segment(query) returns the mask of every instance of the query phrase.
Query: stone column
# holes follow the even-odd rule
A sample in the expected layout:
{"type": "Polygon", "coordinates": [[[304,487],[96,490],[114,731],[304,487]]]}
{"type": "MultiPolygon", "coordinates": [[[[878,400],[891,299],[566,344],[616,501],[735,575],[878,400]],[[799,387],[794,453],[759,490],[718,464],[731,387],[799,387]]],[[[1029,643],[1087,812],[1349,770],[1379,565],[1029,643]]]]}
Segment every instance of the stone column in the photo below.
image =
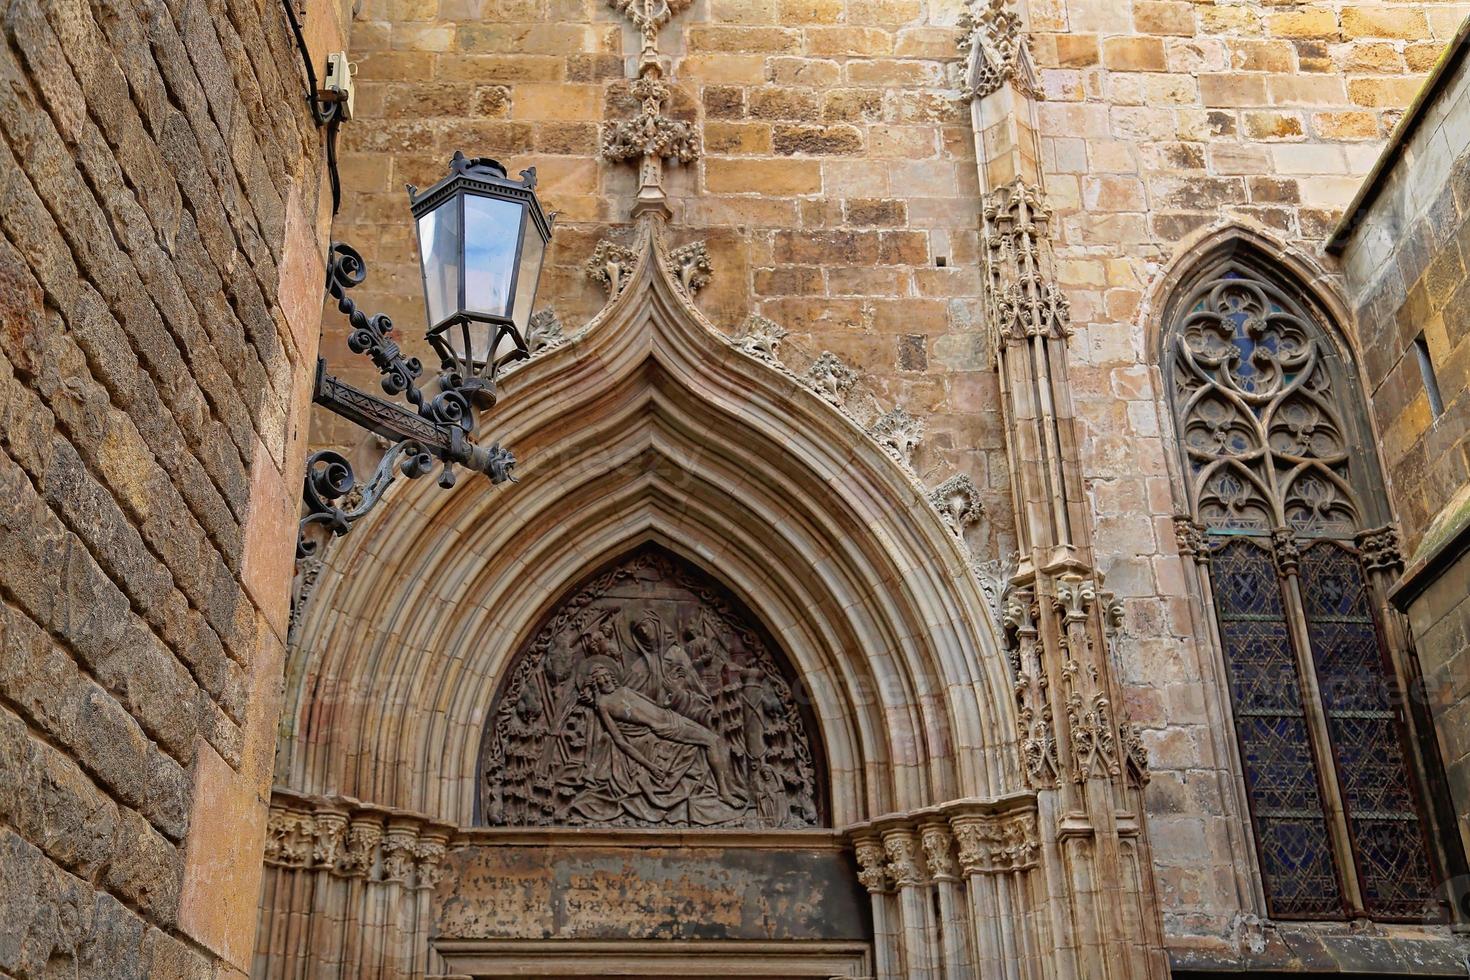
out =
{"type": "Polygon", "coordinates": [[[884,828],[881,835],[884,848],[889,860],[888,873],[897,889],[906,980],[936,980],[940,975],[939,934],[928,882],[924,872],[918,836],[910,826],[884,828]]]}
{"type": "Polygon", "coordinates": [[[855,854],[859,867],[859,881],[869,892],[872,906],[874,971],[876,980],[902,980],[899,940],[891,907],[893,897],[888,888],[888,863],[883,843],[877,836],[865,836],[854,839],[855,854]]]}
{"type": "Polygon", "coordinates": [[[974,975],[970,951],[970,926],[966,918],[957,866],[952,851],[953,840],[946,824],[941,819],[921,825],[921,838],[930,877],[936,887],[939,903],[939,918],[943,949],[943,969],[946,980],[970,980],[974,975]]]}

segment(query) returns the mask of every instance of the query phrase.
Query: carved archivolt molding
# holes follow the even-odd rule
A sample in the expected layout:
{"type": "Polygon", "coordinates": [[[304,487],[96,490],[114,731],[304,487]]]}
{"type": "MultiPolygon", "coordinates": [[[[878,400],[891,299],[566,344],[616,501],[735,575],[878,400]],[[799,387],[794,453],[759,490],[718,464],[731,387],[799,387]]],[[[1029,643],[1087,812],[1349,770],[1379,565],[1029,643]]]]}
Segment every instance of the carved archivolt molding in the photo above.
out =
{"type": "Polygon", "coordinates": [[[958,49],[972,58],[963,95],[967,98],[983,98],[997,91],[1008,81],[1012,81],[1026,94],[1035,97],[1040,95],[1032,79],[1033,71],[1030,64],[1029,37],[1024,33],[1021,17],[1006,0],[981,0],[961,12],[959,23],[962,33],[957,42],[958,49]]]}
{"type": "Polygon", "coordinates": [[[426,889],[436,886],[442,874],[441,865],[453,827],[419,817],[343,799],[284,796],[278,793],[273,799],[268,816],[264,860],[269,866],[358,878],[374,882],[394,882],[406,887],[426,889]]]}

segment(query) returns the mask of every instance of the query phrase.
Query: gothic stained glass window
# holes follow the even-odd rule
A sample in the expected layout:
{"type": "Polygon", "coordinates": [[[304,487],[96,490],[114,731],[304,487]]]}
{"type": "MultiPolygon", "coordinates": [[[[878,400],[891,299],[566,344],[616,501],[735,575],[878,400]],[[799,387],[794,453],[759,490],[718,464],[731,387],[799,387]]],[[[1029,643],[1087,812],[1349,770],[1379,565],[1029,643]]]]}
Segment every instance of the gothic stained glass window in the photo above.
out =
{"type": "Polygon", "coordinates": [[[1218,618],[1246,783],[1251,797],[1266,888],[1275,914],[1319,918],[1341,915],[1342,903],[1308,730],[1293,648],[1285,620],[1281,592],[1269,551],[1246,539],[1228,540],[1214,556],[1213,570],[1218,618]]]}
{"type": "Polygon", "coordinates": [[[1363,573],[1356,558],[1337,542],[1323,541],[1304,550],[1302,558],[1302,590],[1306,617],[1345,807],[1367,911],[1383,918],[1417,918],[1433,886],[1421,824],[1406,766],[1398,722],[1390,699],[1391,679],[1383,664],[1363,573]]]}
{"type": "Polygon", "coordinates": [[[1191,517],[1210,541],[1208,570],[1268,912],[1278,918],[1333,918],[1361,914],[1386,919],[1420,918],[1431,901],[1434,876],[1406,751],[1405,733],[1391,701],[1394,675],[1387,667],[1365,577],[1352,540],[1365,526],[1357,482],[1368,464],[1355,452],[1357,405],[1335,346],[1306,307],[1251,261],[1221,265],[1194,285],[1174,308],[1165,341],[1164,369],[1192,507],[1191,517]]]}

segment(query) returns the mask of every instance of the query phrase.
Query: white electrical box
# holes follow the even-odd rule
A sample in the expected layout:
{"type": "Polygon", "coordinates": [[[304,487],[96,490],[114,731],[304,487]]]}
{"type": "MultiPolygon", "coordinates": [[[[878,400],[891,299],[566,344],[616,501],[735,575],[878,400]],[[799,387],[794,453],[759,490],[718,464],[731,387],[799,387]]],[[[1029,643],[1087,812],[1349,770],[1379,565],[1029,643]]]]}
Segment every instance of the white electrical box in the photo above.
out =
{"type": "Polygon", "coordinates": [[[353,118],[354,111],[354,91],[353,76],[356,70],[356,65],[349,62],[346,52],[336,52],[328,55],[324,83],[325,90],[335,94],[339,107],[339,118],[345,121],[353,118]]]}

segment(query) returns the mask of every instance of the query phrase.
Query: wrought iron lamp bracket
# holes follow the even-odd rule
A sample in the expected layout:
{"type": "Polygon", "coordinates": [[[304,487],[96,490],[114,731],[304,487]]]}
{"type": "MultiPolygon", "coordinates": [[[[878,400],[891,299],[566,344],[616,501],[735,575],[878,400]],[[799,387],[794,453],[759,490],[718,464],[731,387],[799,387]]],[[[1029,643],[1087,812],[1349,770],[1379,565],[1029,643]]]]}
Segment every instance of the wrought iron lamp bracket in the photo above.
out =
{"type": "Polygon", "coordinates": [[[456,465],[486,475],[494,485],[513,480],[514,454],[497,443],[480,447],[470,438],[475,422],[472,400],[453,383],[453,376],[441,376],[442,390],[427,393],[416,383],[423,367],[417,358],[406,357],[391,336],[394,327],[387,315],[365,315],[346,293],[366,280],[366,265],[358,251],[343,243],[332,242],[327,255],[326,290],[349,321],[348,347],[370,358],[380,374],[380,387],[389,396],[404,395],[408,405],[378,397],[326,373],[325,361],[319,357],[312,401],[393,443],[366,482],[359,484],[350,461],[339,452],[324,449],[308,456],[303,488],[304,515],[298,525],[297,560],[312,556],[320,543],[307,535],[314,524],[337,536],[345,534],[379,502],[399,475],[414,480],[440,465],[439,485],[447,490],[457,483],[456,465]]]}

